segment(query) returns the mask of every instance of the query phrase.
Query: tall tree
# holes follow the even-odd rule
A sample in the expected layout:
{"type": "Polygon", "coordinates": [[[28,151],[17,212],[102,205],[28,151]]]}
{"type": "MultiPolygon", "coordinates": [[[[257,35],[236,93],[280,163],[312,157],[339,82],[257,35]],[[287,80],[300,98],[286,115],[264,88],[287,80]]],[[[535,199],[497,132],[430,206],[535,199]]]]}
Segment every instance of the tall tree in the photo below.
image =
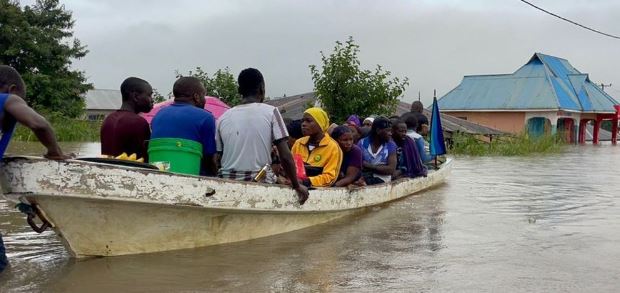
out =
{"type": "Polygon", "coordinates": [[[0,63],[12,66],[22,74],[27,86],[27,95],[26,100],[34,107],[40,110],[58,112],[70,117],[76,117],[82,114],[84,110],[84,100],[82,96],[87,90],[92,89],[92,85],[86,82],[86,78],[83,72],[71,69],[72,60],[84,57],[88,52],[78,39],[73,38],[73,29],[74,23],[71,12],[66,10],[57,0],[37,0],[34,5],[22,7],[18,1],[0,0],[0,63]]]}
{"type": "MultiPolygon", "coordinates": [[[[207,95],[210,96],[218,97],[227,104],[232,107],[241,103],[241,96],[238,92],[238,85],[237,81],[230,71],[230,70],[227,66],[223,69],[218,69],[211,77],[200,67],[196,67],[193,71],[189,70],[188,76],[192,76],[201,80],[207,91],[207,95]]],[[[177,78],[183,76],[177,72],[177,78]]]]}
{"type": "Polygon", "coordinates": [[[356,114],[362,117],[366,117],[373,114],[386,115],[393,113],[403,92],[408,83],[408,79],[390,78],[391,73],[385,70],[378,64],[374,71],[361,69],[358,57],[359,45],[355,44],[354,39],[351,37],[344,43],[337,41],[333,53],[328,56],[321,52],[323,66],[320,70],[316,65],[309,65],[314,83],[314,87],[320,101],[329,114],[332,120],[336,122],[343,122],[350,114],[356,114]]]}

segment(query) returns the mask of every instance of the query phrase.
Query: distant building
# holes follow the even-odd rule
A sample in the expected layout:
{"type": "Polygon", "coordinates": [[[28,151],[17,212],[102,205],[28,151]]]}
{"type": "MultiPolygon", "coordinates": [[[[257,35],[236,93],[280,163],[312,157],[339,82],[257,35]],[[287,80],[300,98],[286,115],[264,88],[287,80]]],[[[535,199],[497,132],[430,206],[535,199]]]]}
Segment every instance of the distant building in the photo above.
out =
{"type": "Polygon", "coordinates": [[[579,142],[585,142],[586,125],[590,121],[594,121],[594,142],[598,143],[598,134],[602,120],[612,120],[614,127],[612,142],[615,142],[620,108],[620,104],[598,86],[591,82],[587,74],[579,72],[567,60],[552,56],[536,53],[528,62],[512,74],[465,76],[458,86],[438,100],[439,107],[443,113],[515,134],[526,130],[531,135],[563,133],[569,141],[574,142],[578,138],[579,142]]]}
{"type": "Polygon", "coordinates": [[[85,117],[89,120],[102,120],[109,114],[119,109],[122,103],[122,98],[120,90],[100,89],[94,89],[88,91],[85,95],[85,117]]]}
{"type": "MultiPolygon", "coordinates": [[[[278,107],[283,117],[293,119],[301,119],[305,110],[317,104],[317,95],[313,92],[273,99],[265,102],[268,104],[278,107]]],[[[485,136],[489,137],[495,135],[500,135],[505,134],[504,132],[472,122],[466,121],[445,115],[442,114],[442,125],[447,138],[454,132],[460,132],[485,136]]],[[[410,110],[411,104],[400,101],[394,113],[393,114],[399,116],[410,110]]],[[[425,110],[425,114],[429,117],[429,121],[431,116],[430,111],[425,110]]]]}
{"type": "Polygon", "coordinates": [[[309,108],[314,106],[317,100],[315,92],[310,92],[291,96],[287,96],[279,98],[271,99],[264,102],[270,105],[277,107],[281,113],[284,118],[297,119],[301,119],[305,110],[309,108]]]}

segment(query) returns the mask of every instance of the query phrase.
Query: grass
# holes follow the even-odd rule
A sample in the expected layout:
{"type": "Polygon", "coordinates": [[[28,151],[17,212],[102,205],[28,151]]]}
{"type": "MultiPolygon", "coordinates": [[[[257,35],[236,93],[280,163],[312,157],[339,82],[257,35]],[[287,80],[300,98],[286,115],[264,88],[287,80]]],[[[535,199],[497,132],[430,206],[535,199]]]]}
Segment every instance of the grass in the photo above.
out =
{"type": "Polygon", "coordinates": [[[558,135],[548,135],[540,137],[532,137],[522,134],[520,135],[496,137],[490,142],[483,141],[474,136],[466,134],[455,133],[452,138],[453,142],[450,154],[460,155],[481,156],[524,156],[538,154],[545,154],[561,152],[566,144],[558,135]]]}
{"type": "MultiPolygon", "coordinates": [[[[52,113],[52,114],[45,115],[49,122],[51,123],[56,135],[58,141],[67,142],[94,142],[100,140],[100,130],[102,121],[91,121],[65,117],[61,115],[52,113]]],[[[19,141],[38,141],[38,139],[30,129],[18,124],[18,125],[12,139],[19,141]]]]}

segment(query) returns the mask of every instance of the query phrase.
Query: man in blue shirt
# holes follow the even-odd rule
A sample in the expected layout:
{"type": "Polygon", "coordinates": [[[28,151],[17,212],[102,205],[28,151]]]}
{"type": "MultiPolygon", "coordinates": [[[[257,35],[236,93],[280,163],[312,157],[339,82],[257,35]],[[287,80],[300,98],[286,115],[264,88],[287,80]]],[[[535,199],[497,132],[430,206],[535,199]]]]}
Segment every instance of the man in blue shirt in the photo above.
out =
{"type": "MultiPolygon", "coordinates": [[[[0,159],[2,158],[11,138],[17,122],[18,122],[31,129],[37,137],[40,142],[47,148],[47,152],[44,157],[57,160],[70,159],[71,156],[63,154],[56,140],[54,132],[51,126],[46,119],[30,108],[24,100],[26,96],[26,87],[24,82],[19,73],[12,67],[5,65],[0,65],[0,130],[1,134],[0,143],[0,159]]],[[[1,234],[0,235],[0,273],[9,264],[6,256],[1,234]]]]}
{"type": "Polygon", "coordinates": [[[201,143],[203,148],[203,158],[201,171],[201,175],[215,176],[217,172],[215,161],[216,146],[215,141],[215,120],[213,115],[204,109],[206,91],[200,80],[194,77],[180,77],[175,83],[173,87],[174,103],[160,110],[153,119],[151,124],[152,130],[151,139],[162,138],[176,138],[192,140],[201,143]]]}

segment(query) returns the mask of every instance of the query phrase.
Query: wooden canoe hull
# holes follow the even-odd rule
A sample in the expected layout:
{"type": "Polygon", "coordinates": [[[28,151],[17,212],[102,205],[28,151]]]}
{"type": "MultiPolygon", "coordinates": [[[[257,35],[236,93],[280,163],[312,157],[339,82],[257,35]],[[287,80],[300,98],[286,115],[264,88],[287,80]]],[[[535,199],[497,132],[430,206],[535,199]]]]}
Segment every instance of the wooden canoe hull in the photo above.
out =
{"type": "Polygon", "coordinates": [[[4,161],[1,180],[5,197],[36,204],[45,214],[71,254],[76,257],[124,255],[200,247],[253,239],[297,230],[363,211],[367,208],[401,198],[441,183],[449,173],[452,165],[450,160],[438,170],[430,173],[428,177],[401,180],[388,184],[359,189],[331,188],[311,191],[309,200],[301,207],[297,202],[295,193],[288,187],[173,174],[163,172],[76,161],[59,162],[32,158],[11,158],[4,161]]]}

